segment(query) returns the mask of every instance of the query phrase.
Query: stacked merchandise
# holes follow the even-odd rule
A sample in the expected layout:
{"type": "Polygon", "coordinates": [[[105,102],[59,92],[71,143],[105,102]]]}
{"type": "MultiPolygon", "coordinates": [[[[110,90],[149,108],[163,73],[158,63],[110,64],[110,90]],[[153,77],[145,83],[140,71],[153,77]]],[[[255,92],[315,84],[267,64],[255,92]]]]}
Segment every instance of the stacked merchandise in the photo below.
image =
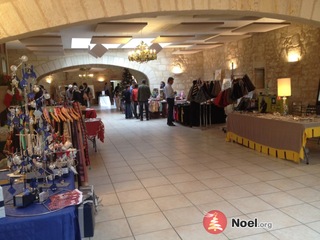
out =
{"type": "MultiPolygon", "coordinates": [[[[90,164],[86,148],[87,141],[85,137],[84,124],[81,116],[81,112],[79,103],[73,103],[73,106],[47,106],[50,101],[50,96],[42,86],[37,84],[35,72],[33,70],[33,66],[27,65],[28,58],[22,55],[19,66],[11,66],[11,80],[4,101],[8,109],[7,119],[8,131],[8,136],[4,151],[7,157],[7,166],[13,175],[23,175],[26,182],[30,182],[30,188],[25,190],[34,193],[39,193],[39,181],[60,177],[70,172],[78,174],[80,182],[87,182],[86,165],[90,164]],[[22,68],[22,80],[18,78],[17,72],[20,67],[22,68]]],[[[56,190],[56,186],[53,182],[51,190],[56,190]]],[[[13,194],[15,190],[11,188],[13,194]]]]}

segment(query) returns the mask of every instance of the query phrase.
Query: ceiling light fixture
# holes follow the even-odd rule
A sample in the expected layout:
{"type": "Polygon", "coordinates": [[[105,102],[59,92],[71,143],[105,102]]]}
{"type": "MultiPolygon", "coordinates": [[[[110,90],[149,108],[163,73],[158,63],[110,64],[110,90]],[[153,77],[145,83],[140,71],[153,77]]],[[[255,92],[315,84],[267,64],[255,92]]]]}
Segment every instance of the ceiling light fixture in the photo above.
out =
{"type": "Polygon", "coordinates": [[[86,78],[90,77],[90,78],[94,77],[94,74],[93,73],[89,73],[89,72],[91,68],[84,67],[80,67],[82,68],[78,69],[84,73],[80,73],[79,76],[81,78],[86,78]]]}
{"type": "Polygon", "coordinates": [[[142,63],[157,59],[157,55],[156,50],[152,49],[149,49],[148,45],[142,41],[141,42],[134,50],[129,52],[128,55],[129,62],[130,61],[134,61],[140,63],[142,63]]]}
{"type": "Polygon", "coordinates": [[[46,77],[46,81],[48,84],[52,84],[51,83],[53,79],[52,75],[50,75],[46,77]]]}
{"type": "Polygon", "coordinates": [[[94,77],[94,74],[90,73],[91,74],[85,73],[83,74],[79,74],[80,79],[81,78],[84,77],[82,78],[90,77],[92,77],[90,78],[94,77]]]}

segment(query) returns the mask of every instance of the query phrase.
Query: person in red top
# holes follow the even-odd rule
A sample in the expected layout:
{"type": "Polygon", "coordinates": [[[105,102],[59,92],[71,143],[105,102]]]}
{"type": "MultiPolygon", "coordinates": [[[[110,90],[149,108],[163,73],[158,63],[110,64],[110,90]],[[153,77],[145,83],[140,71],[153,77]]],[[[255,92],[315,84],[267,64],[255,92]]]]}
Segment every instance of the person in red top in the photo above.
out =
{"type": "Polygon", "coordinates": [[[138,99],[138,84],[135,84],[133,89],[132,90],[132,95],[131,93],[132,99],[133,109],[133,113],[135,118],[138,119],[139,117],[137,113],[138,99]]]}

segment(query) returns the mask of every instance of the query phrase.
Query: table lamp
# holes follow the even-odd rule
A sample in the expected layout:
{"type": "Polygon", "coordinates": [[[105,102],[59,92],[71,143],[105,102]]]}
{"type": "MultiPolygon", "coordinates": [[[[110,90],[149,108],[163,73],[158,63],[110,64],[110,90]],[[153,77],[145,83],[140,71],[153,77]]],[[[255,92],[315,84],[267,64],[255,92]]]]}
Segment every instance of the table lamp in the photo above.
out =
{"type": "Polygon", "coordinates": [[[277,79],[277,84],[278,96],[283,98],[283,115],[287,115],[288,113],[288,106],[286,102],[287,97],[290,96],[291,96],[291,78],[281,78],[277,79]]]}

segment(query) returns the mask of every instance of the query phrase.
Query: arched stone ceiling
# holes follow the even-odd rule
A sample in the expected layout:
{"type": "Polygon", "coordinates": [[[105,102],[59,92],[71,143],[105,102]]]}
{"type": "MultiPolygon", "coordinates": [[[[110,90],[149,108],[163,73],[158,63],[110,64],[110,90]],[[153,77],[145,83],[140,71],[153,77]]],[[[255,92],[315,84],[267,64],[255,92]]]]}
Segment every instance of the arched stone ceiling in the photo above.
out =
{"type": "Polygon", "coordinates": [[[116,0],[67,0],[0,0],[0,43],[2,43],[20,38],[55,30],[64,27],[90,22],[97,22],[102,20],[106,20],[130,18],[136,16],[151,16],[154,14],[172,14],[180,12],[195,12],[204,14],[208,13],[212,14],[217,13],[221,14],[224,12],[229,14],[233,12],[244,15],[251,14],[270,17],[281,18],[287,20],[295,20],[299,22],[309,23],[313,23],[320,26],[320,1],[316,0],[232,0],[116,0]]]}

